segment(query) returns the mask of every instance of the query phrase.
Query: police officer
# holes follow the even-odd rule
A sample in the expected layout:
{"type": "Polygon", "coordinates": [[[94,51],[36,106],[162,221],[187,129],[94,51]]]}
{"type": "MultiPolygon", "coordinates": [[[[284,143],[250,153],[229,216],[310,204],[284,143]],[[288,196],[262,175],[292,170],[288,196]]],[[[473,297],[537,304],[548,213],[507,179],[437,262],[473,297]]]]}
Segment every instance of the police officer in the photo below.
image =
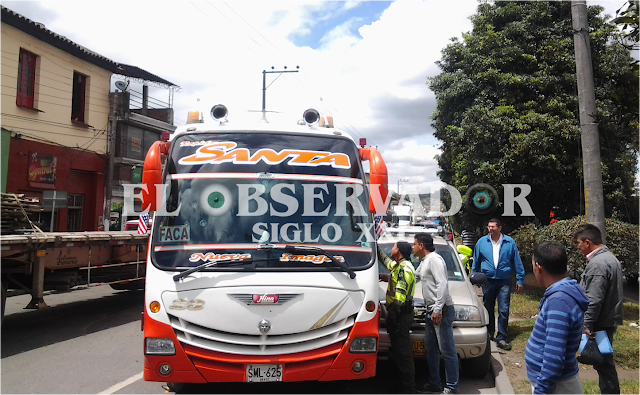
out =
{"type": "Polygon", "coordinates": [[[386,294],[387,318],[386,317],[387,330],[390,336],[391,346],[390,350],[391,358],[399,369],[402,388],[397,392],[408,393],[415,393],[415,372],[410,339],[410,328],[414,321],[413,306],[413,299],[415,284],[415,271],[410,259],[412,249],[410,244],[405,241],[399,241],[393,246],[390,259],[378,246],[377,252],[379,260],[390,270],[390,275],[380,273],[380,279],[389,283],[386,294]]]}

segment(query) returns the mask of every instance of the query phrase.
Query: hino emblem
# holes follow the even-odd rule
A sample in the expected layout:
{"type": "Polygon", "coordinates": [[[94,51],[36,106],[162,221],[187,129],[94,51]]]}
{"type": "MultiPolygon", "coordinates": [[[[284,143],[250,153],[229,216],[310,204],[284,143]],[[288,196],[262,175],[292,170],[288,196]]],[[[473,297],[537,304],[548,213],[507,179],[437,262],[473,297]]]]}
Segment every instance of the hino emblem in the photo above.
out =
{"type": "Polygon", "coordinates": [[[247,305],[280,305],[285,303],[301,295],[302,294],[272,294],[266,293],[260,294],[256,293],[240,294],[235,294],[229,293],[228,296],[232,297],[241,302],[247,305]]]}
{"type": "Polygon", "coordinates": [[[260,295],[256,295],[254,294],[252,298],[253,303],[256,304],[276,304],[278,301],[279,295],[266,295],[268,294],[260,295]]]}
{"type": "Polygon", "coordinates": [[[264,319],[260,321],[258,325],[258,328],[261,333],[265,334],[269,332],[271,328],[271,323],[267,320],[264,319]]]}

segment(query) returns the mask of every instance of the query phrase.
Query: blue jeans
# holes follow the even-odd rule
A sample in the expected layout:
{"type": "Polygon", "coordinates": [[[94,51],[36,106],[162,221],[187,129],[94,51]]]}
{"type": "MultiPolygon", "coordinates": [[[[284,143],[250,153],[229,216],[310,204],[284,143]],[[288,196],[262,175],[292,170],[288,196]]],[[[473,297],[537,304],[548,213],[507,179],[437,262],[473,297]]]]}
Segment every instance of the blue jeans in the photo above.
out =
{"type": "Polygon", "coordinates": [[[432,313],[428,313],[426,317],[425,336],[425,341],[426,359],[428,371],[428,382],[430,386],[437,388],[441,388],[441,381],[439,372],[440,354],[442,354],[444,360],[445,368],[446,387],[450,389],[455,393],[458,393],[459,371],[458,360],[453,335],[452,325],[455,315],[455,311],[453,305],[443,307],[442,318],[439,326],[435,326],[431,319],[432,313]]]}
{"type": "Polygon", "coordinates": [[[509,311],[511,288],[512,281],[510,277],[509,279],[487,279],[487,283],[482,285],[483,297],[484,305],[488,312],[489,317],[488,332],[490,336],[494,336],[495,330],[495,306],[497,298],[498,310],[498,324],[496,341],[502,340],[507,341],[507,334],[509,311]]]}

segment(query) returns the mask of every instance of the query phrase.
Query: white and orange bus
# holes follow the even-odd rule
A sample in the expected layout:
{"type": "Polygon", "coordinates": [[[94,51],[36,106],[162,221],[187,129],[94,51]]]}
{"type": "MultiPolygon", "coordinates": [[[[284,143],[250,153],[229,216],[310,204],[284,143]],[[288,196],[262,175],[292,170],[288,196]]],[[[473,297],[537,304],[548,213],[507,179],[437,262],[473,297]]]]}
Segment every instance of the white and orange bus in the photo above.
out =
{"type": "Polygon", "coordinates": [[[378,339],[378,272],[372,226],[378,198],[381,215],[387,208],[387,169],[375,148],[358,148],[351,136],[333,127],[315,110],[306,110],[302,120],[283,127],[268,123],[236,124],[227,118],[227,109],[219,104],[211,110],[213,122],[188,124],[178,129],[169,141],[157,141],[147,153],[143,173],[143,206],[154,212],[147,263],[143,320],[144,334],[144,380],[168,382],[171,389],[179,389],[182,383],[230,382],[253,382],[364,379],[375,375],[378,339]],[[369,161],[369,181],[365,174],[364,161],[369,161]]]}

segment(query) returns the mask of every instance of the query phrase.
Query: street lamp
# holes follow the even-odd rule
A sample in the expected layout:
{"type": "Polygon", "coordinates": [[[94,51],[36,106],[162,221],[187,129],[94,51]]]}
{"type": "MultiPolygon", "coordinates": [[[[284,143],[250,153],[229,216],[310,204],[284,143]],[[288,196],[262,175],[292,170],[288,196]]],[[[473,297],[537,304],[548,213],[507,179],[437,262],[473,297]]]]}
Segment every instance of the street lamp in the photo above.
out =
{"type": "Polygon", "coordinates": [[[276,71],[273,66],[271,67],[272,71],[269,71],[263,70],[263,89],[262,87],[263,92],[262,97],[262,109],[263,115],[266,111],[266,89],[282,75],[282,73],[297,73],[300,66],[296,66],[296,70],[286,70],[287,68],[288,67],[284,66],[284,70],[280,70],[276,71]],[[266,74],[268,73],[279,73],[278,77],[267,86],[266,83],[266,74]]]}

